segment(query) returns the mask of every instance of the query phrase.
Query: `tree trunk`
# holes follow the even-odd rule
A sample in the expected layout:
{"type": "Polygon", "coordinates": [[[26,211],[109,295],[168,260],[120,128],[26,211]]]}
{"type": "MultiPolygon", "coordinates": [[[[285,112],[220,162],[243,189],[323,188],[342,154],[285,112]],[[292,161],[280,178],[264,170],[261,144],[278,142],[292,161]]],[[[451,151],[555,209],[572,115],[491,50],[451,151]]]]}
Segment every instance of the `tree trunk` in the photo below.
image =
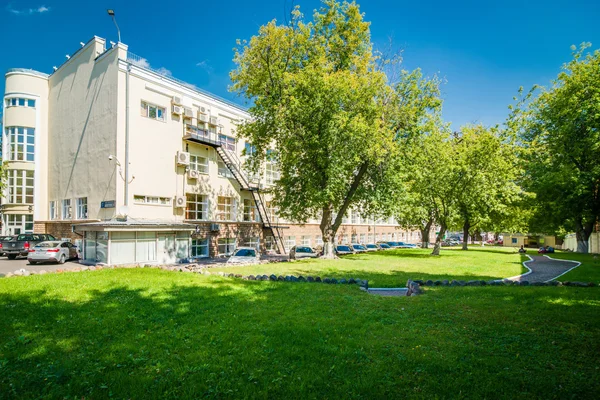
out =
{"type": "Polygon", "coordinates": [[[322,258],[331,259],[336,258],[335,251],[335,232],[333,228],[332,213],[331,206],[323,207],[322,217],[320,227],[322,235],[323,243],[323,253],[322,258]]]}
{"type": "Polygon", "coordinates": [[[440,227],[440,231],[436,237],[436,241],[432,252],[431,255],[440,255],[441,245],[442,240],[446,230],[446,226],[442,223],[440,227]]]}
{"type": "Polygon", "coordinates": [[[468,250],[468,241],[470,225],[470,222],[468,218],[465,218],[463,226],[463,237],[462,250],[468,250]]]}
{"type": "Polygon", "coordinates": [[[431,218],[425,225],[424,227],[422,226],[419,228],[421,232],[422,244],[422,248],[427,248],[429,247],[430,239],[430,232],[433,221],[431,218]]]}
{"type": "Polygon", "coordinates": [[[577,251],[579,253],[589,253],[589,239],[593,230],[594,223],[593,221],[589,222],[583,223],[582,218],[576,222],[576,229],[577,251]]]}

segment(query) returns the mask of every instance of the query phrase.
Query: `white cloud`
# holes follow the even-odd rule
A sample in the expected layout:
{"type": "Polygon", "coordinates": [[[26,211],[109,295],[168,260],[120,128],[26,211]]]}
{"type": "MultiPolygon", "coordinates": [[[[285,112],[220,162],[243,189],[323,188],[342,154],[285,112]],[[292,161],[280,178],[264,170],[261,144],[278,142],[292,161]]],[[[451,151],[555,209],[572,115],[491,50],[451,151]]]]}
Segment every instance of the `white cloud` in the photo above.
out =
{"type": "Polygon", "coordinates": [[[135,65],[139,66],[139,67],[151,70],[159,74],[165,76],[170,77],[172,76],[172,72],[168,69],[164,67],[157,68],[153,68],[150,64],[148,60],[140,57],[139,59],[129,59],[130,62],[135,65]]]}
{"type": "Polygon", "coordinates": [[[28,15],[45,13],[50,11],[50,7],[47,7],[43,5],[36,8],[20,9],[16,9],[12,7],[12,3],[5,8],[9,11],[9,12],[15,15],[28,15]]]}
{"type": "Polygon", "coordinates": [[[209,74],[213,72],[213,68],[212,67],[209,63],[209,60],[203,60],[197,63],[196,62],[196,66],[201,68],[205,70],[209,74]]]}
{"type": "Polygon", "coordinates": [[[166,68],[162,67],[160,67],[155,71],[161,75],[168,76],[172,76],[172,72],[166,68]]]}

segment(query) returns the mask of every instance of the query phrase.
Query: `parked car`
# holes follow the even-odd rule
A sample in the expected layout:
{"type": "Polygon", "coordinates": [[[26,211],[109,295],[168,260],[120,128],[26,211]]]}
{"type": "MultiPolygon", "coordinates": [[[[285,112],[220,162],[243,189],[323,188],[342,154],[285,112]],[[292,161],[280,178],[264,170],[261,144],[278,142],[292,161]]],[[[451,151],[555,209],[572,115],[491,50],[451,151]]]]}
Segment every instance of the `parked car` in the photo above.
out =
{"type": "Polygon", "coordinates": [[[384,250],[391,249],[391,245],[390,247],[387,243],[380,243],[376,244],[380,247],[380,249],[384,250]]]}
{"type": "Polygon", "coordinates": [[[360,244],[351,244],[352,247],[356,253],[363,253],[367,252],[367,248],[364,245],[360,244]]]}
{"type": "Polygon", "coordinates": [[[227,262],[229,264],[243,264],[258,263],[260,256],[256,248],[250,247],[238,247],[234,252],[227,262]]]}
{"type": "Polygon", "coordinates": [[[2,242],[11,240],[11,239],[16,236],[0,236],[0,256],[4,256],[5,254],[3,250],[2,249],[2,242]]]}
{"type": "Polygon", "coordinates": [[[18,255],[28,256],[29,250],[39,243],[46,241],[58,241],[55,237],[49,234],[19,234],[6,241],[2,241],[0,244],[1,248],[0,249],[9,259],[14,260],[18,255]]]}
{"type": "Polygon", "coordinates": [[[27,258],[30,264],[34,265],[40,262],[56,262],[62,264],[71,259],[77,259],[78,256],[76,246],[69,242],[63,241],[45,241],[32,246],[34,247],[29,248],[27,258]]]}
{"type": "Polygon", "coordinates": [[[389,242],[385,242],[392,248],[396,248],[400,247],[399,244],[399,242],[391,241],[387,241],[389,242]]]}
{"type": "Polygon", "coordinates": [[[316,258],[320,255],[317,251],[312,248],[308,246],[294,246],[290,251],[290,259],[314,258],[316,258]]]}
{"type": "Polygon", "coordinates": [[[347,245],[338,245],[335,247],[335,251],[337,255],[341,255],[354,254],[354,251],[352,247],[347,245]]]}
{"type": "Polygon", "coordinates": [[[416,248],[417,246],[418,245],[407,243],[401,242],[397,242],[399,248],[416,248]]]}
{"type": "Polygon", "coordinates": [[[381,250],[381,247],[379,245],[375,244],[367,244],[366,247],[367,251],[370,252],[377,251],[381,250]]]}

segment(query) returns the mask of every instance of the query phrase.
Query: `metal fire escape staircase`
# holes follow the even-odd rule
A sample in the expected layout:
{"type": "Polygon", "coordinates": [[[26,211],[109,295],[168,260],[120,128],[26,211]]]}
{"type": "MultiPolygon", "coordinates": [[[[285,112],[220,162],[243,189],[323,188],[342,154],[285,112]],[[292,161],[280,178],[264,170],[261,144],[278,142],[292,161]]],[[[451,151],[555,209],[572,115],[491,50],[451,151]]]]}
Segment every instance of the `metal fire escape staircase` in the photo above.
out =
{"type": "Polygon", "coordinates": [[[215,146],[216,151],[239,184],[242,190],[246,190],[251,193],[264,228],[269,230],[273,237],[277,247],[279,254],[285,254],[285,248],[281,231],[284,227],[279,226],[274,224],[270,221],[263,197],[258,186],[250,184],[248,179],[245,174],[242,167],[242,161],[238,158],[236,154],[227,150],[221,146],[215,146]]]}
{"type": "Polygon", "coordinates": [[[285,254],[285,248],[282,235],[280,230],[288,227],[279,226],[270,221],[263,197],[258,186],[250,184],[243,170],[241,161],[234,152],[231,152],[223,147],[227,145],[221,141],[217,133],[186,124],[184,127],[184,140],[199,144],[208,145],[214,148],[239,184],[242,190],[246,190],[251,192],[264,228],[270,231],[275,241],[279,254],[285,254]]]}

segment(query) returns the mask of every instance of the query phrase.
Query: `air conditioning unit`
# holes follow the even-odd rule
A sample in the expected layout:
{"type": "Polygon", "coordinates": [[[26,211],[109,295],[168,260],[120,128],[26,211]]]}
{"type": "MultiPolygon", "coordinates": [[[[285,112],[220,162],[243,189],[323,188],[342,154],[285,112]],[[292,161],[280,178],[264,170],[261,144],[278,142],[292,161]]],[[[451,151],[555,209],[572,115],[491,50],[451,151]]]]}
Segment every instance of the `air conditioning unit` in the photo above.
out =
{"type": "Polygon", "coordinates": [[[186,204],[186,197],[182,196],[175,196],[175,199],[174,204],[175,208],[185,208],[186,204]]]}
{"type": "Polygon", "coordinates": [[[206,108],[204,107],[200,107],[200,109],[199,109],[201,113],[205,113],[206,112],[206,108]]]}
{"type": "Polygon", "coordinates": [[[208,116],[205,114],[199,113],[198,115],[198,119],[200,122],[204,122],[204,123],[208,122],[208,116]]]}
{"type": "Polygon", "coordinates": [[[219,122],[217,117],[215,116],[211,116],[210,119],[210,124],[212,125],[216,125],[214,126],[218,125],[218,121],[219,122]]]}
{"type": "Polygon", "coordinates": [[[178,152],[177,155],[177,164],[186,166],[190,164],[190,154],[187,152],[178,152]]]}
{"type": "Polygon", "coordinates": [[[184,110],[184,116],[187,118],[192,118],[193,116],[193,110],[190,108],[185,107],[184,110]]]}
{"type": "Polygon", "coordinates": [[[219,231],[220,229],[220,228],[219,224],[213,223],[211,224],[210,225],[210,231],[214,232],[215,231],[219,231]]]}
{"type": "Polygon", "coordinates": [[[181,106],[173,105],[172,110],[172,114],[177,115],[181,115],[183,111],[181,106]]]}
{"type": "Polygon", "coordinates": [[[198,179],[199,177],[199,172],[195,170],[190,170],[192,169],[188,170],[187,175],[189,179],[198,179]]]}
{"type": "Polygon", "coordinates": [[[173,96],[172,101],[172,103],[176,105],[180,105],[182,104],[182,100],[181,97],[177,96],[173,96]]]}

